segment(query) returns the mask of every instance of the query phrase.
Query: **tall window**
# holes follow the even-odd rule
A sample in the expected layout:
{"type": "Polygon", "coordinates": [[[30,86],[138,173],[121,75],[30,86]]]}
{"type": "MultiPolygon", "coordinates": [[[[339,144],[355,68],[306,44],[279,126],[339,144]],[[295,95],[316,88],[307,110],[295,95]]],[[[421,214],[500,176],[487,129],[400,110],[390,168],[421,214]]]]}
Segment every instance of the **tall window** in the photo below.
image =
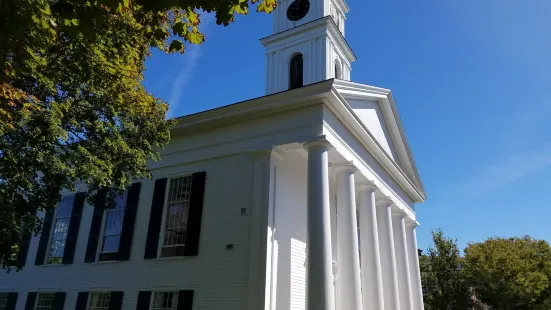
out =
{"type": "Polygon", "coordinates": [[[5,310],[7,305],[8,294],[6,293],[0,293],[0,310],[5,310]]]}
{"type": "Polygon", "coordinates": [[[53,309],[53,304],[55,296],[55,293],[38,293],[38,294],[35,305],[34,310],[48,310],[53,309]]]}
{"type": "Polygon", "coordinates": [[[335,60],[335,78],[338,79],[343,79],[342,68],[340,62],[337,60],[335,60]]]}
{"type": "Polygon", "coordinates": [[[61,264],[63,256],[72,212],[75,196],[71,195],[72,196],[64,196],[61,201],[55,213],[54,227],[51,242],[50,249],[47,262],[50,264],[61,264]]]}
{"type": "Polygon", "coordinates": [[[178,292],[155,292],[154,294],[153,301],[151,305],[151,310],[177,310],[178,292]]]}
{"type": "Polygon", "coordinates": [[[117,195],[115,199],[115,203],[112,209],[105,210],[104,218],[105,218],[103,231],[102,238],[102,242],[101,253],[113,253],[118,252],[124,217],[128,191],[127,191],[122,195],[117,195]]]}
{"type": "Polygon", "coordinates": [[[162,253],[162,256],[179,256],[181,252],[180,251],[185,244],[188,217],[192,183],[192,176],[185,176],[171,179],[168,191],[167,205],[165,212],[164,233],[162,253]]]}
{"type": "Polygon", "coordinates": [[[100,292],[102,293],[91,293],[88,301],[88,305],[87,310],[108,310],[110,301],[111,295],[110,293],[100,292]]]}
{"type": "Polygon", "coordinates": [[[303,55],[301,54],[295,54],[291,60],[290,65],[290,84],[289,88],[294,89],[299,88],[303,86],[303,55]]]}

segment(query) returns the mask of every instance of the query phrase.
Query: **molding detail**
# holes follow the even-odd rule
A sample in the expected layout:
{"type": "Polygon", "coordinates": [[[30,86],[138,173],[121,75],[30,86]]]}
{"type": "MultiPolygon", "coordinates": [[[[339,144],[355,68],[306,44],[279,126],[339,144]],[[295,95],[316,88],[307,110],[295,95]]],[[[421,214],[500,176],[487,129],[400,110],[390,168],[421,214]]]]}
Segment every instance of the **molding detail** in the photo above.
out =
{"type": "Polygon", "coordinates": [[[379,207],[388,207],[393,205],[394,204],[393,200],[389,197],[388,196],[382,199],[376,200],[376,206],[379,207]]]}
{"type": "Polygon", "coordinates": [[[346,161],[348,162],[338,163],[330,163],[329,166],[335,173],[337,173],[341,171],[350,171],[353,173],[357,172],[358,170],[356,166],[354,165],[352,161],[346,161]]]}
{"type": "Polygon", "coordinates": [[[264,38],[260,40],[265,47],[274,44],[278,41],[283,40],[292,36],[297,36],[301,33],[316,29],[321,29],[325,28],[329,33],[331,37],[337,44],[343,48],[343,52],[350,63],[357,59],[356,56],[331,16],[326,16],[310,22],[309,22],[298,27],[289,29],[273,35],[264,38]]]}
{"type": "Polygon", "coordinates": [[[373,181],[370,180],[362,182],[356,184],[358,185],[356,187],[357,191],[369,191],[369,192],[378,190],[378,188],[373,181]]]}
{"type": "Polygon", "coordinates": [[[328,150],[332,148],[333,148],[332,144],[328,141],[324,135],[312,140],[305,143],[304,143],[303,147],[307,150],[313,147],[319,146],[328,148],[326,149],[328,150]]]}
{"type": "Polygon", "coordinates": [[[420,224],[420,223],[415,220],[408,217],[407,219],[406,217],[405,225],[406,227],[415,228],[421,225],[420,224]]]}
{"type": "Polygon", "coordinates": [[[397,207],[391,209],[392,213],[391,211],[393,217],[406,218],[407,215],[405,211],[397,207]]]}

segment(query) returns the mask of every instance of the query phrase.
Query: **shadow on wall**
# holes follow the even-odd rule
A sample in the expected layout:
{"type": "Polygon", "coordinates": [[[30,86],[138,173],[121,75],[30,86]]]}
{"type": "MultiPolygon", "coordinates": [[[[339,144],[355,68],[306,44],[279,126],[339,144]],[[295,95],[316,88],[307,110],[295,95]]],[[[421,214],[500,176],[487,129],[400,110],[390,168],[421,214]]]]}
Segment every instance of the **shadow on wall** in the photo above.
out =
{"type": "Polygon", "coordinates": [[[275,292],[271,292],[276,296],[275,310],[305,309],[306,301],[306,202],[307,164],[306,159],[297,153],[290,152],[285,155],[285,160],[278,165],[276,185],[275,211],[276,243],[274,257],[276,274],[273,275],[276,280],[274,284],[275,292]]]}

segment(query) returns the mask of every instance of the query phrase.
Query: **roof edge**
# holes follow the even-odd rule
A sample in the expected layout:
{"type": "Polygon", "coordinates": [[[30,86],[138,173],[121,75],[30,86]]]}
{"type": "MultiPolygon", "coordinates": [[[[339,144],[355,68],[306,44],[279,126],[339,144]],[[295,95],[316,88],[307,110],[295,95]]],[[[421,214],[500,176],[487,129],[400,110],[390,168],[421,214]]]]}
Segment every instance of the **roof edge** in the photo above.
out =
{"type": "Polygon", "coordinates": [[[170,131],[176,131],[203,123],[228,119],[242,115],[261,112],[265,110],[268,111],[274,108],[274,106],[282,106],[282,107],[304,102],[305,98],[310,98],[309,102],[316,97],[331,91],[334,79],[331,79],[307,85],[303,87],[291,90],[284,91],[234,103],[216,108],[175,118],[179,124],[172,127],[170,131]]]}

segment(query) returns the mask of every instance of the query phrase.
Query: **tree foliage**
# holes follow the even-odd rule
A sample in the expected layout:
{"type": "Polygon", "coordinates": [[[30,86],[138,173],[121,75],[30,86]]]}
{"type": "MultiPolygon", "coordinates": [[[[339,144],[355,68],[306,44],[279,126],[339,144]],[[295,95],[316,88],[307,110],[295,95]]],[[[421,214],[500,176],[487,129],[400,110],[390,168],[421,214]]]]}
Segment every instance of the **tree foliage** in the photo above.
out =
{"type": "Polygon", "coordinates": [[[513,309],[550,309],[551,303],[550,297],[551,287],[551,248],[546,241],[538,240],[526,236],[511,238],[490,238],[483,242],[469,244],[465,251],[465,272],[469,282],[477,297],[487,304],[496,309],[508,310],[513,309]]]}
{"type": "Polygon", "coordinates": [[[427,290],[427,294],[424,301],[426,310],[460,310],[471,309],[472,305],[471,293],[467,284],[461,267],[463,263],[456,241],[446,237],[440,229],[432,232],[434,245],[429,248],[427,254],[421,258],[421,263],[422,281],[427,290]]]}
{"type": "MultiPolygon", "coordinates": [[[[4,265],[14,265],[20,237],[23,233],[37,233],[42,225],[36,211],[52,211],[61,199],[60,193],[63,189],[74,190],[77,180],[87,184],[90,202],[99,188],[109,185],[122,192],[133,179],[150,177],[145,165],[148,159],[159,159],[158,150],[169,141],[169,129],[173,122],[165,120],[167,105],[148,92],[141,83],[150,47],[158,48],[168,53],[183,52],[187,43],[199,44],[205,40],[200,31],[200,11],[215,12],[218,24],[228,25],[236,14],[246,14],[254,0],[6,0],[0,2],[0,150],[0,262],[4,265]]],[[[257,11],[269,12],[275,8],[275,0],[263,0],[257,4],[257,11]]]]}

